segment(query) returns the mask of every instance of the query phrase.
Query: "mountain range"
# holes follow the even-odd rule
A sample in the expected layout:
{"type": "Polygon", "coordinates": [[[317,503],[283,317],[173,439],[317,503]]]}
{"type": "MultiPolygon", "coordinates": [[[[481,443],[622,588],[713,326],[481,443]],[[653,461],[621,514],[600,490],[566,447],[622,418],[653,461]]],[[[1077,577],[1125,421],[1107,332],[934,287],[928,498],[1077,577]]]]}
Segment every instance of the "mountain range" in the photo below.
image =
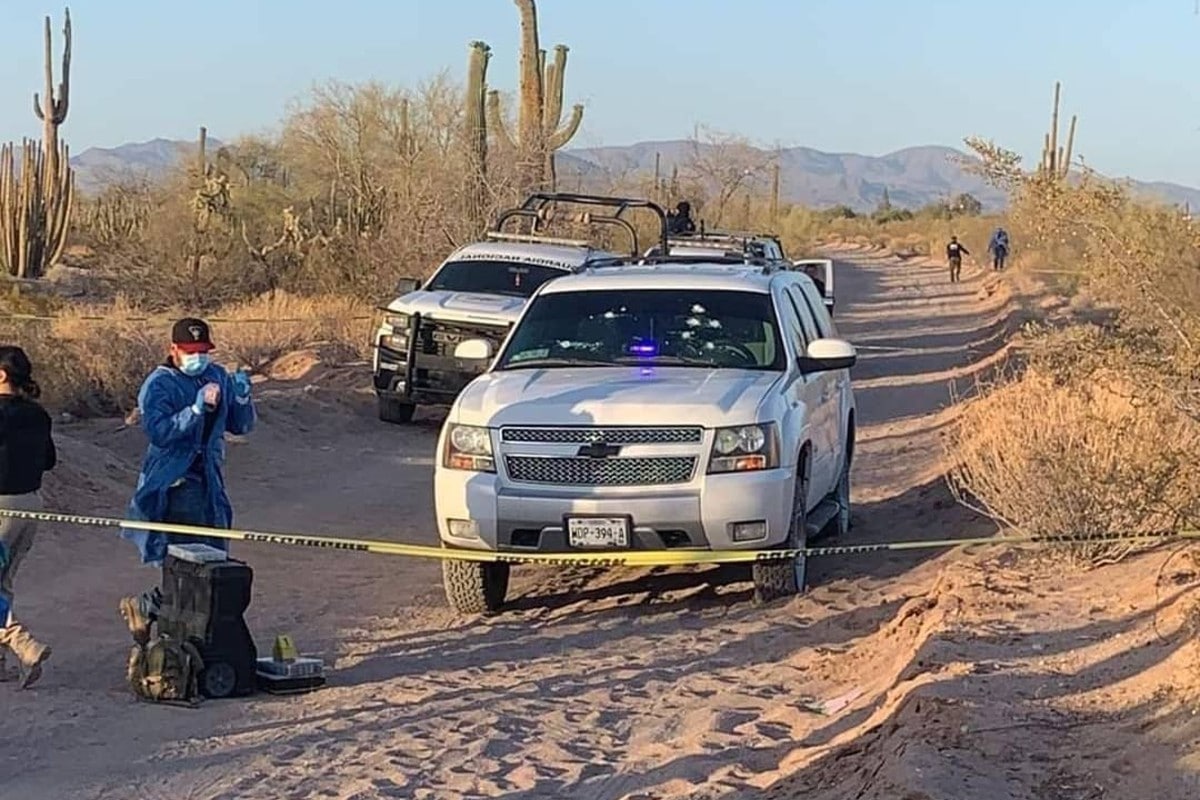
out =
{"type": "MultiPolygon", "coordinates": [[[[1004,207],[1005,195],[962,167],[962,160],[972,158],[964,152],[945,146],[916,146],[879,156],[825,152],[804,146],[779,150],[781,200],[816,207],[846,205],[862,213],[877,208],[886,191],[891,205],[898,207],[915,208],[966,193],[976,197],[988,211],[1004,207]]],[[[660,173],[666,178],[677,165],[682,173],[696,154],[696,145],[688,140],[667,140],[628,145],[564,150],[559,154],[559,176],[587,186],[590,181],[635,172],[652,174],[658,157],[660,173]]],[[[145,142],[124,144],[113,148],[90,148],[72,157],[80,190],[91,194],[121,176],[138,175],[153,179],[163,176],[189,152],[194,152],[195,142],[158,138],[145,142]]],[[[1200,189],[1172,183],[1131,181],[1131,188],[1137,193],[1178,205],[1200,206],[1200,189]]],[[[763,163],[770,153],[764,150],[749,154],[747,162],[763,163]]],[[[708,160],[723,154],[713,145],[701,145],[708,160]]],[[[221,144],[209,138],[210,152],[221,144]]]]}

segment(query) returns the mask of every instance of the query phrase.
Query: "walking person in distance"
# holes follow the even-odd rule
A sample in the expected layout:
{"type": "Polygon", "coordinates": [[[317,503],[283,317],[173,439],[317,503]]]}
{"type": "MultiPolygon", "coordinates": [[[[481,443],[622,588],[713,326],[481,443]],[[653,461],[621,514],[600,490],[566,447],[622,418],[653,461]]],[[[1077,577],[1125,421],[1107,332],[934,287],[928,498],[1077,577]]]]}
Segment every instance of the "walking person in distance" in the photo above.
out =
{"type": "Polygon", "coordinates": [[[959,282],[960,278],[963,255],[970,255],[969,251],[959,242],[956,235],[952,235],[946,249],[946,254],[950,272],[950,279],[952,283],[959,282]]]}

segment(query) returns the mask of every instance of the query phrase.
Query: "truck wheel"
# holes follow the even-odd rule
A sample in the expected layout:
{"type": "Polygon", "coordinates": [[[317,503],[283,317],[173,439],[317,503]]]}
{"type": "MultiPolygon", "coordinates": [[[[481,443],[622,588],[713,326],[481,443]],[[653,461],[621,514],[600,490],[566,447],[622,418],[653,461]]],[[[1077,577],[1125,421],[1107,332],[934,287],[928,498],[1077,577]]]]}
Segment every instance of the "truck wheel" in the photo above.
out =
{"type": "Polygon", "coordinates": [[[394,424],[406,424],[412,421],[416,407],[415,405],[384,397],[378,397],[378,416],[381,421],[394,424]]]}
{"type": "Polygon", "coordinates": [[[497,563],[451,560],[443,560],[442,565],[445,596],[451,607],[460,614],[490,614],[499,611],[504,603],[509,583],[510,565],[506,563],[497,563]]]}
{"type": "MultiPolygon", "coordinates": [[[[753,563],[753,579],[755,590],[755,601],[761,604],[803,593],[806,587],[806,555],[800,554],[793,557],[769,560],[753,563]]],[[[806,504],[808,477],[802,473],[796,478],[791,519],[787,539],[779,549],[800,550],[806,548],[807,538],[806,528],[807,520],[806,504]]]]}

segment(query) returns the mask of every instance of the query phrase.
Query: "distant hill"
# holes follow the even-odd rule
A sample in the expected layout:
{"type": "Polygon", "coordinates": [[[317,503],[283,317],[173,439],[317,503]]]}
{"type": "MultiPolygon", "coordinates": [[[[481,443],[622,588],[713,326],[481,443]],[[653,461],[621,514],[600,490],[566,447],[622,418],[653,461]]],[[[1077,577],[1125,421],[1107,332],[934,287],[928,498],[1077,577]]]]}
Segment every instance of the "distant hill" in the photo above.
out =
{"type": "MultiPolygon", "coordinates": [[[[968,158],[965,152],[942,146],[915,146],[877,157],[851,153],[829,153],[801,146],[781,150],[781,191],[784,201],[819,207],[846,205],[860,212],[876,209],[886,188],[892,206],[914,208],[967,192],[977,198],[987,210],[998,210],[1005,204],[1005,195],[964,170],[957,159],[968,158]]],[[[187,154],[193,152],[196,143],[158,138],[146,142],[125,144],[111,148],[91,148],[72,157],[80,189],[90,193],[119,177],[138,176],[154,179],[165,176],[187,154]]],[[[580,175],[585,185],[591,179],[637,171],[652,173],[657,153],[663,175],[669,175],[673,165],[684,166],[694,153],[692,143],[686,140],[639,142],[631,145],[566,150],[559,156],[560,176],[580,175]]],[[[1200,208],[1200,189],[1164,182],[1133,182],[1134,191],[1171,203],[1200,208]]],[[[222,143],[210,138],[209,148],[214,152],[222,143]]]]}

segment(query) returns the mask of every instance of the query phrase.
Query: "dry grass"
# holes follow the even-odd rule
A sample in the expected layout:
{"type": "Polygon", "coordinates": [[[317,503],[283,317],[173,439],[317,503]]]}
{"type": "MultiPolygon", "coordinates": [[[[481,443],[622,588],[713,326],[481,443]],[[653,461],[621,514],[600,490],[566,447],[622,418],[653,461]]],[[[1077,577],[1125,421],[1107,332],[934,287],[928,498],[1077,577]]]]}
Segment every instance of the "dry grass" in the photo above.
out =
{"type": "MultiPolygon", "coordinates": [[[[1064,379],[1034,366],[1018,379],[993,388],[968,404],[948,443],[956,463],[951,480],[968,503],[980,506],[990,515],[1016,530],[1035,535],[1150,534],[1173,530],[1195,518],[1200,497],[1200,474],[1193,466],[1200,447],[1200,424],[1177,410],[1164,393],[1151,389],[1123,370],[1097,368],[1085,379],[1064,379]]],[[[1069,550],[1075,560],[1092,563],[1118,558],[1136,548],[1132,543],[1083,542],[1069,550]]]]}
{"type": "MultiPolygon", "coordinates": [[[[104,305],[76,306],[59,312],[58,318],[51,322],[9,324],[2,337],[28,350],[48,407],[84,416],[127,412],[135,406],[137,390],[150,370],[165,358],[171,321],[188,313],[181,309],[168,314],[157,313],[147,322],[136,318],[151,316],[128,302],[120,299],[104,305]]],[[[350,360],[367,356],[373,316],[371,307],[350,298],[333,296],[299,297],[278,293],[224,308],[210,315],[220,363],[229,368],[259,369],[280,356],[303,348],[318,347],[335,359],[350,360]]]]}

